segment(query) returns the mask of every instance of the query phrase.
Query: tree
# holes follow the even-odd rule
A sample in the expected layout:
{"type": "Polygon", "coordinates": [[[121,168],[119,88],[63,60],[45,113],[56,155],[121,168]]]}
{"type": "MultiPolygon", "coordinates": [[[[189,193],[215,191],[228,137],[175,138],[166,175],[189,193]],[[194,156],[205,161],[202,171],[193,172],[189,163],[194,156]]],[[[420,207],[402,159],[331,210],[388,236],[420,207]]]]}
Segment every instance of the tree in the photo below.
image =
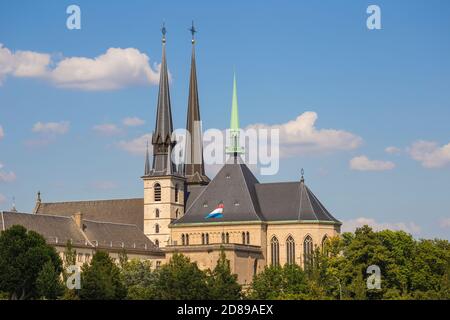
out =
{"type": "Polygon", "coordinates": [[[208,291],[207,278],[205,273],[199,269],[196,263],[191,262],[189,258],[177,253],[175,253],[167,264],[164,265],[159,269],[155,271],[156,278],[155,287],[157,299],[170,300],[204,300],[209,298],[208,291]]]}
{"type": "Polygon", "coordinates": [[[308,299],[307,292],[308,294],[308,284],[305,272],[296,264],[291,265],[287,264],[283,267],[275,266],[271,266],[267,267],[260,273],[254,276],[250,292],[249,297],[253,299],[260,299],[264,300],[271,299],[308,299]]]}
{"type": "Polygon", "coordinates": [[[39,296],[45,299],[50,299],[54,300],[61,296],[64,292],[64,288],[61,282],[60,274],[55,270],[54,266],[51,261],[47,261],[44,265],[36,280],[36,286],[37,292],[39,296]]]}
{"type": "MultiPolygon", "coordinates": [[[[66,285],[68,278],[71,274],[67,273],[67,269],[71,266],[77,265],[76,264],[77,251],[73,248],[72,243],[69,239],[66,244],[66,247],[64,252],[63,267],[64,267],[63,272],[63,281],[66,285]]],[[[64,286],[64,293],[62,297],[62,299],[67,300],[78,300],[79,298],[78,293],[76,289],[70,289],[66,286],[64,286]]]]}
{"type": "Polygon", "coordinates": [[[125,263],[122,268],[122,275],[125,287],[127,288],[127,299],[132,300],[148,300],[156,298],[156,291],[155,287],[156,277],[155,273],[151,269],[151,261],[142,261],[134,259],[125,263]]]}
{"type": "Polygon", "coordinates": [[[209,291],[210,295],[210,299],[214,299],[233,300],[240,299],[241,295],[241,286],[237,281],[237,275],[231,273],[230,265],[230,261],[226,257],[225,251],[221,249],[220,256],[214,269],[209,275],[208,280],[209,291]]]}
{"type": "MultiPolygon", "coordinates": [[[[53,247],[47,245],[45,239],[37,233],[32,231],[28,231],[22,226],[16,225],[2,232],[0,236],[0,290],[8,293],[10,299],[28,299],[39,298],[39,293],[36,286],[36,282],[42,271],[41,280],[43,282],[44,274],[43,268],[49,262],[53,267],[54,272],[59,275],[62,270],[62,264],[61,260],[53,247]]],[[[47,282],[47,286],[51,287],[53,285],[47,282]]],[[[47,266],[46,273],[50,268],[47,266]]]]}
{"type": "Polygon", "coordinates": [[[90,266],[86,262],[82,268],[81,281],[80,298],[86,300],[117,300],[125,298],[126,294],[126,289],[122,281],[121,273],[119,268],[113,261],[106,252],[97,251],[92,258],[90,266]]]}

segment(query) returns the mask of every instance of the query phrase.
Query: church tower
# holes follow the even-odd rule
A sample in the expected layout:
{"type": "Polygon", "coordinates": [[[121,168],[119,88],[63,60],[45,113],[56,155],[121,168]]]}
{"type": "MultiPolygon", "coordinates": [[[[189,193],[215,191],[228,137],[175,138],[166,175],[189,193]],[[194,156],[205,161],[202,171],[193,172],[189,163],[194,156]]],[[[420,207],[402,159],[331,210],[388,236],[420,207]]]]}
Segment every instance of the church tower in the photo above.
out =
{"type": "Polygon", "coordinates": [[[175,165],[172,161],[171,156],[172,151],[176,143],[172,138],[173,126],[172,119],[166,56],[166,29],[163,24],[162,33],[162,57],[155,129],[152,135],[153,159],[152,166],[150,167],[148,144],[147,145],[144,176],[142,178],[144,182],[144,232],[154,243],[160,247],[164,247],[170,243],[170,235],[169,224],[180,217],[184,214],[184,192],[185,178],[181,175],[177,173],[175,165]]]}
{"type": "Polygon", "coordinates": [[[184,173],[186,177],[186,181],[188,185],[207,185],[211,180],[206,176],[205,172],[203,154],[203,149],[202,132],[200,114],[196,68],[195,49],[195,36],[196,30],[193,23],[190,30],[192,35],[192,48],[191,65],[189,91],[188,106],[186,130],[189,134],[189,136],[186,140],[186,152],[184,168],[184,173]]]}

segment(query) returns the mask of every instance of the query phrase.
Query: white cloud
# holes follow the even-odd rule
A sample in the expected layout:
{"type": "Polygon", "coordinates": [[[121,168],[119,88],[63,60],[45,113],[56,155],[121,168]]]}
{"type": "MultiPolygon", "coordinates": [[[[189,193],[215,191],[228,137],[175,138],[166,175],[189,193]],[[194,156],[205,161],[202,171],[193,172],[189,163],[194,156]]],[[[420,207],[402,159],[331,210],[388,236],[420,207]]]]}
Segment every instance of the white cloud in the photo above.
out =
{"type": "Polygon", "coordinates": [[[450,228],[450,218],[444,218],[440,220],[439,225],[442,228],[450,228]]]}
{"type": "Polygon", "coordinates": [[[17,77],[46,77],[51,60],[50,54],[46,54],[29,51],[17,51],[14,53],[0,43],[0,86],[7,75],[11,75],[17,77]]]}
{"type": "Polygon", "coordinates": [[[4,131],[1,125],[0,126],[0,140],[3,139],[4,135],[4,131]]]}
{"type": "Polygon", "coordinates": [[[385,152],[389,154],[399,154],[403,151],[399,148],[394,146],[390,146],[385,148],[385,152]]]}
{"type": "Polygon", "coordinates": [[[117,135],[118,134],[122,133],[122,130],[119,128],[114,124],[102,124],[98,125],[93,126],[93,130],[102,135],[109,136],[117,135]]]}
{"type": "Polygon", "coordinates": [[[4,166],[1,162],[0,164],[0,182],[6,182],[4,183],[12,182],[16,180],[16,176],[15,173],[11,171],[7,172],[2,170],[4,167],[4,166]]]}
{"type": "Polygon", "coordinates": [[[342,232],[353,232],[356,228],[361,227],[365,225],[372,227],[374,231],[378,231],[387,229],[392,230],[402,230],[408,233],[415,235],[420,234],[421,230],[420,226],[419,226],[413,222],[393,222],[395,223],[386,222],[380,223],[371,218],[359,217],[359,218],[343,221],[342,232]]]}
{"type": "Polygon", "coordinates": [[[370,160],[367,156],[359,156],[351,159],[349,164],[351,169],[353,170],[364,171],[381,171],[392,170],[395,166],[396,165],[392,162],[388,161],[374,160],[370,160]]]}
{"type": "Polygon", "coordinates": [[[450,164],[450,143],[443,146],[439,146],[437,142],[427,141],[422,140],[414,142],[408,151],[412,158],[417,161],[420,162],[423,167],[430,168],[438,168],[443,167],[450,164]]]}
{"type": "Polygon", "coordinates": [[[137,117],[128,117],[123,119],[123,124],[126,126],[140,126],[146,123],[145,122],[145,121],[137,117]]]}
{"type": "Polygon", "coordinates": [[[159,65],[154,64],[153,69],[150,65],[149,57],[145,54],[134,48],[109,48],[105,53],[93,58],[81,57],[67,57],[57,61],[53,61],[52,56],[48,54],[29,51],[19,51],[13,52],[7,48],[0,44],[0,86],[7,75],[18,77],[38,77],[49,81],[58,87],[69,88],[84,90],[113,90],[122,88],[127,86],[143,84],[157,84],[159,81],[159,65]]]}
{"type": "Polygon", "coordinates": [[[55,134],[64,134],[68,132],[70,127],[70,123],[66,121],[63,121],[59,122],[49,122],[45,123],[41,122],[38,122],[33,126],[32,131],[36,133],[55,134]]]}
{"type": "Polygon", "coordinates": [[[307,154],[327,152],[343,150],[350,150],[358,148],[363,142],[362,138],[350,132],[334,129],[317,129],[315,125],[318,118],[317,113],[309,111],[299,115],[296,119],[283,124],[275,125],[256,124],[249,126],[249,128],[262,129],[280,129],[280,154],[283,156],[292,156],[302,154],[307,154]]]}
{"type": "MultiPolygon", "coordinates": [[[[124,140],[120,141],[117,143],[118,147],[132,154],[138,155],[142,155],[145,154],[147,142],[151,143],[152,134],[146,134],[131,140],[124,140]]],[[[151,147],[149,151],[150,153],[151,151],[151,147]]]]}

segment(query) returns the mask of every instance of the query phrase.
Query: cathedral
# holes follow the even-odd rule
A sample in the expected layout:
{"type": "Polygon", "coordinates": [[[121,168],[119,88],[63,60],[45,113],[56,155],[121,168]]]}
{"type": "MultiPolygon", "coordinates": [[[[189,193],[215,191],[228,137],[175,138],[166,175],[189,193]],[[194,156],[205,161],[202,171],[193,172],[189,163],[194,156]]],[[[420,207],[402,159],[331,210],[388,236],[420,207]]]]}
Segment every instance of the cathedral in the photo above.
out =
{"type": "Polygon", "coordinates": [[[196,150],[203,154],[202,132],[196,124],[201,121],[196,65],[194,30],[192,26],[192,51],[186,129],[189,133],[183,167],[174,165],[171,154],[176,144],[172,134],[173,128],[166,51],[166,30],[162,28],[162,58],[156,112],[156,122],[151,141],[152,160],[147,146],[143,177],[143,198],[68,202],[43,202],[39,192],[32,214],[20,213],[15,210],[0,213],[0,231],[18,224],[39,233],[63,255],[67,241],[71,242],[77,253],[77,264],[89,263],[92,254],[97,250],[107,251],[115,260],[123,250],[131,258],[151,260],[156,268],[170,259],[174,253],[182,253],[198,264],[201,269],[213,269],[222,249],[230,261],[231,270],[238,275],[238,281],[242,284],[250,284],[254,275],[269,265],[299,264],[303,266],[309,262],[316,247],[321,247],[326,239],[340,233],[341,222],[334,218],[307,186],[303,176],[297,182],[262,183],[254,175],[241,157],[243,151],[239,144],[239,125],[236,83],[234,79],[230,132],[233,139],[227,149],[228,159],[212,180],[206,175],[203,156],[195,157],[196,150]],[[222,209],[219,217],[210,219],[204,218],[218,207],[222,209]]]}

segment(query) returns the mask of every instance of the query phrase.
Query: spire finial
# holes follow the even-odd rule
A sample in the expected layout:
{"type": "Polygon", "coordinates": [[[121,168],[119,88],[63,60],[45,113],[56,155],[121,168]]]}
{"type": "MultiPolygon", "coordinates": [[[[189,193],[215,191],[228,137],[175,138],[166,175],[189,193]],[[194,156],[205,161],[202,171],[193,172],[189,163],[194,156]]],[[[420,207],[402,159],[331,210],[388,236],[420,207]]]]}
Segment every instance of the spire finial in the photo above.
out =
{"type": "Polygon", "coordinates": [[[234,71],[233,84],[232,106],[231,115],[230,127],[231,141],[231,145],[227,148],[227,152],[233,154],[236,158],[237,154],[245,153],[242,147],[240,147],[239,142],[240,131],[239,120],[238,110],[237,91],[236,75],[234,71]]]}
{"type": "Polygon", "coordinates": [[[36,202],[41,203],[41,193],[39,190],[37,193],[36,202]]]}
{"type": "Polygon", "coordinates": [[[195,41],[195,33],[197,33],[197,31],[194,26],[194,22],[192,19],[192,25],[190,29],[188,30],[191,32],[192,36],[192,42],[194,45],[195,41]]]}
{"type": "Polygon", "coordinates": [[[302,167],[301,172],[301,182],[304,182],[304,170],[302,167]]]}
{"type": "Polygon", "coordinates": [[[164,21],[161,29],[161,31],[163,36],[162,38],[162,42],[165,43],[166,41],[166,35],[167,31],[165,26],[165,22],[164,21]]]}
{"type": "Polygon", "coordinates": [[[15,198],[15,196],[13,196],[12,199],[12,205],[11,212],[17,212],[15,198]]]}

